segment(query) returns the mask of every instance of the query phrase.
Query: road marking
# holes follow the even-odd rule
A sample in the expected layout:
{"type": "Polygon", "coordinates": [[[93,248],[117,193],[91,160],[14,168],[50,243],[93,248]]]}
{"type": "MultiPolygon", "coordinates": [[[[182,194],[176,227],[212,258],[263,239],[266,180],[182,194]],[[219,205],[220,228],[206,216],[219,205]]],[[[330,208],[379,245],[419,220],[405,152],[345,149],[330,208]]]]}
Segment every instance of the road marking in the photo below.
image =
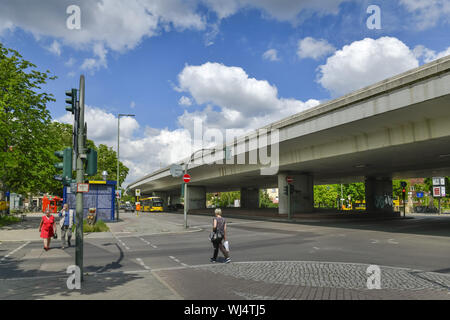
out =
{"type": "Polygon", "coordinates": [[[4,261],[7,258],[21,249],[30,243],[32,241],[29,241],[27,242],[14,250],[9,253],[1,259],[0,260],[0,261],[4,261]]]}
{"type": "Polygon", "coordinates": [[[317,247],[313,247],[313,249],[317,250],[321,249],[317,247]]]}
{"type": "Polygon", "coordinates": [[[157,249],[157,247],[158,246],[154,245],[148,241],[140,237],[138,237],[138,238],[148,245],[150,245],[152,248],[157,249]]]}
{"type": "Polygon", "coordinates": [[[112,233],[114,238],[124,247],[128,250],[130,250],[130,248],[120,239],[113,233],[112,233]]]}
{"type": "Polygon", "coordinates": [[[396,239],[390,239],[389,238],[388,243],[393,244],[400,244],[398,242],[394,241],[396,239]]]}
{"type": "Polygon", "coordinates": [[[371,243],[374,244],[379,242],[379,241],[375,239],[370,239],[372,240],[371,243]]]}
{"type": "Polygon", "coordinates": [[[145,265],[145,264],[141,258],[136,258],[136,259],[141,266],[142,266],[147,270],[151,270],[151,268],[145,265]]]}
{"type": "Polygon", "coordinates": [[[178,263],[184,267],[188,267],[190,266],[186,264],[181,262],[181,261],[173,256],[169,256],[169,258],[178,263]]]}

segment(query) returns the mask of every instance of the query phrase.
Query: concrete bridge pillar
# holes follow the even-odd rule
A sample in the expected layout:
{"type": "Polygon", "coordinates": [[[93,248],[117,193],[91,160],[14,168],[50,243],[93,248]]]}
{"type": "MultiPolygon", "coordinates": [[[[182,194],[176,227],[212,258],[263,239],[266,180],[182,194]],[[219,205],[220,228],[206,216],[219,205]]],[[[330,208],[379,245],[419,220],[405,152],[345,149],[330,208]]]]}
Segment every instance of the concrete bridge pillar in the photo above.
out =
{"type": "Polygon", "coordinates": [[[310,213],[314,211],[313,176],[308,174],[295,174],[281,173],[278,175],[279,201],[279,214],[288,214],[288,195],[284,195],[284,187],[287,186],[286,177],[289,176],[293,177],[294,180],[292,184],[294,191],[291,197],[291,213],[310,213]]]}
{"type": "Polygon", "coordinates": [[[170,194],[169,197],[169,204],[172,205],[181,204],[181,195],[179,194],[170,194]]]}
{"type": "Polygon", "coordinates": [[[206,208],[206,188],[201,186],[192,186],[188,185],[187,191],[187,195],[185,203],[187,203],[187,210],[196,209],[202,209],[206,208]]]}
{"type": "Polygon", "coordinates": [[[153,196],[158,197],[160,197],[163,201],[163,207],[166,208],[167,208],[168,202],[168,196],[167,192],[153,192],[153,196]]]}
{"type": "Polygon", "coordinates": [[[394,213],[393,196],[393,192],[392,179],[388,177],[365,177],[365,191],[366,211],[370,212],[383,213],[394,213]]]}
{"type": "Polygon", "coordinates": [[[257,188],[241,188],[241,198],[240,205],[241,203],[241,208],[254,209],[260,208],[259,207],[259,189],[257,188]]]}

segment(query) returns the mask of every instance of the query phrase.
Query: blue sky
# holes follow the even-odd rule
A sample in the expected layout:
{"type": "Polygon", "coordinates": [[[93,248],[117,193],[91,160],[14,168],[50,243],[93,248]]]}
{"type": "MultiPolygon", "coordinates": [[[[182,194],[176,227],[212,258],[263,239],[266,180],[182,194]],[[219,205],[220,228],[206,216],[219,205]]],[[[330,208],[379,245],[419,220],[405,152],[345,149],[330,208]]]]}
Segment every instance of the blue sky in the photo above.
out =
{"type": "Polygon", "coordinates": [[[54,94],[57,102],[47,105],[54,119],[71,123],[71,117],[64,110],[65,90],[78,86],[79,74],[85,74],[88,133],[89,138],[116,148],[117,113],[136,113],[136,119],[121,119],[121,159],[131,169],[128,182],[190,154],[190,136],[193,120],[202,119],[205,128],[229,129],[241,134],[344,94],[423,64],[450,53],[450,0],[427,1],[423,0],[378,1],[242,0],[217,1],[213,0],[148,0],[122,1],[118,0],[72,1],[47,0],[38,3],[24,0],[4,0],[0,5],[0,41],[6,46],[17,50],[42,70],[50,69],[59,78],[47,85],[45,90],[54,94]],[[66,28],[66,8],[73,3],[81,8],[81,31],[66,28]],[[370,15],[366,11],[370,4],[380,7],[381,29],[367,29],[366,22],[370,15]]]}

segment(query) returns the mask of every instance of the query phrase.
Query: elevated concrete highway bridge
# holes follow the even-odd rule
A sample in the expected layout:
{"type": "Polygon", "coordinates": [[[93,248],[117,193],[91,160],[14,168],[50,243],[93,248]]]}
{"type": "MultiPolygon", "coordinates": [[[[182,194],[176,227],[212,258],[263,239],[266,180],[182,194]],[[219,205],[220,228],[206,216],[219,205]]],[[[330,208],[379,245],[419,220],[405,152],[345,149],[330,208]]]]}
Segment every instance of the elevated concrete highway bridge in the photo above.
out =
{"type": "MultiPolygon", "coordinates": [[[[392,198],[392,179],[450,175],[450,55],[443,58],[281,120],[262,128],[270,133],[265,138],[258,129],[226,145],[233,149],[231,164],[211,164],[189,163],[188,172],[192,178],[188,190],[187,203],[188,209],[204,208],[206,203],[206,192],[241,190],[241,207],[246,208],[257,208],[259,204],[259,188],[284,188],[287,175],[294,177],[295,193],[291,202],[294,212],[313,212],[313,185],[337,183],[366,182],[366,210],[378,212],[394,212],[388,202],[379,200],[392,198]],[[279,144],[268,147],[270,157],[279,154],[277,161],[272,160],[272,175],[261,174],[270,167],[260,164],[249,164],[258,141],[264,141],[262,148],[278,135],[279,144]],[[245,164],[236,164],[238,158],[245,156],[245,164]]],[[[141,189],[142,194],[157,194],[173,203],[179,201],[182,178],[172,178],[169,166],[145,176],[129,185],[130,190],[141,189]]],[[[287,213],[288,197],[279,192],[279,213],[287,213]]],[[[193,159],[197,159],[203,155],[198,153],[193,159]]],[[[188,159],[178,163],[184,166],[188,159]]],[[[218,154],[216,160],[223,156],[218,154]]]]}

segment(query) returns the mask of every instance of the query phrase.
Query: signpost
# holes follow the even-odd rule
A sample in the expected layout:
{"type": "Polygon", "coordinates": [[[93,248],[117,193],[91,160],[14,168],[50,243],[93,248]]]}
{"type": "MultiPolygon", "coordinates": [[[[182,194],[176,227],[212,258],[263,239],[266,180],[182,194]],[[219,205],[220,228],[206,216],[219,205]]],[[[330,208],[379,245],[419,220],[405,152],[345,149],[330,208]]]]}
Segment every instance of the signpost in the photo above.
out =
{"type": "Polygon", "coordinates": [[[89,184],[87,183],[77,183],[77,192],[86,193],[90,192],[89,191],[89,184]]]}
{"type": "Polygon", "coordinates": [[[186,173],[183,177],[184,185],[185,189],[184,190],[184,216],[185,228],[187,228],[187,186],[191,179],[190,175],[186,173]]]}
{"type": "Polygon", "coordinates": [[[434,177],[432,178],[433,184],[433,197],[438,198],[439,208],[439,215],[441,212],[441,197],[445,197],[446,195],[445,182],[445,178],[443,177],[434,177]]]}

